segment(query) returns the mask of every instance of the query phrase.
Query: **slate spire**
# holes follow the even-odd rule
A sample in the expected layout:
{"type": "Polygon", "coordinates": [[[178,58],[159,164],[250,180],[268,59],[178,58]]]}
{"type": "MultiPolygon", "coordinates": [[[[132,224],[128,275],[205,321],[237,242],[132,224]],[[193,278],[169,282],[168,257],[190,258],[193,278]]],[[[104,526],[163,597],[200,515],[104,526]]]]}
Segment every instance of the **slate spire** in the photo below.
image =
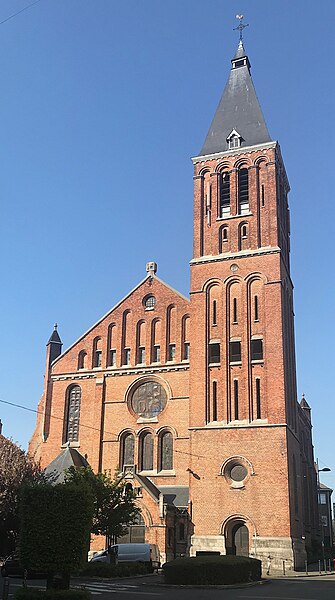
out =
{"type": "Polygon", "coordinates": [[[232,69],[219,104],[199,156],[213,154],[229,150],[228,136],[234,131],[240,136],[240,148],[270,142],[271,140],[255,90],[251,76],[249,59],[245,51],[242,38],[240,39],[235,56],[231,61],[232,69]]]}
{"type": "Polygon", "coordinates": [[[57,328],[57,324],[55,324],[54,329],[47,343],[48,351],[48,361],[49,365],[61,354],[62,348],[62,342],[58,333],[57,328]]]}

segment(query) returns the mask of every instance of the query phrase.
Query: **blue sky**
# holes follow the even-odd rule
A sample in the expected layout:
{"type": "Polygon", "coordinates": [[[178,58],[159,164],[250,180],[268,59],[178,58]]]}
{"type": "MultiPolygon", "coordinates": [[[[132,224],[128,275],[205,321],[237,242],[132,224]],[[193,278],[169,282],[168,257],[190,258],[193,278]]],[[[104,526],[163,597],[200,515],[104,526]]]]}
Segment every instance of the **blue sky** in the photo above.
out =
{"type": "MultiPolygon", "coordinates": [[[[303,391],[313,410],[314,442],[321,467],[328,466],[333,470],[322,478],[325,484],[335,487],[335,460],[331,441],[333,433],[334,313],[333,241],[334,237],[333,160],[334,37],[330,29],[335,19],[335,3],[331,0],[320,3],[310,0],[206,0],[124,0],[45,0],[0,26],[0,120],[1,209],[0,230],[1,307],[0,399],[35,409],[42,392],[46,342],[56,320],[65,348],[143,278],[147,260],[157,260],[159,276],[187,295],[189,288],[189,262],[192,250],[192,157],[199,152],[229,73],[230,63],[238,42],[235,13],[246,15],[245,45],[251,62],[253,78],[271,136],[280,142],[290,182],[292,275],[295,286],[296,340],[299,397],[303,391]]],[[[35,415],[0,403],[3,432],[25,447],[34,427],[35,415]]],[[[1,0],[0,21],[29,4],[29,0],[1,0]]]]}

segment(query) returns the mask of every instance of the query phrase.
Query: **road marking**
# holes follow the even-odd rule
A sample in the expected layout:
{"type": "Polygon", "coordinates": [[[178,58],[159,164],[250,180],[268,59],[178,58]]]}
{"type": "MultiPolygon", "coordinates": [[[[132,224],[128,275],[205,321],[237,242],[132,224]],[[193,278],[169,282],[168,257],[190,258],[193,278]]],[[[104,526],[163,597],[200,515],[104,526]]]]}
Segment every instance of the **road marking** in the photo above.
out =
{"type": "Polygon", "coordinates": [[[255,599],[257,598],[263,600],[320,600],[320,599],[293,597],[292,598],[285,596],[278,597],[270,596],[260,596],[251,595],[247,596],[237,596],[240,598],[255,599]]]}

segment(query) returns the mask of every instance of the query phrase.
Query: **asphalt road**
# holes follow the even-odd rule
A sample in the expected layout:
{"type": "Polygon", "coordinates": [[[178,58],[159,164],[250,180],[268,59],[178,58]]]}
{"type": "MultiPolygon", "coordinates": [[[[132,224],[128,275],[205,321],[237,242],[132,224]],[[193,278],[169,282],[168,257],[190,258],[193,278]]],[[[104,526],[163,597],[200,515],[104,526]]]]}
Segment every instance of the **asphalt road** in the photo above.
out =
{"type": "MultiPolygon", "coordinates": [[[[113,581],[74,578],[71,583],[71,587],[85,587],[90,590],[93,600],[139,600],[143,599],[154,600],[223,600],[272,600],[335,600],[335,575],[284,578],[286,579],[275,579],[260,583],[252,587],[204,589],[184,587],[168,587],[163,584],[161,575],[153,575],[148,577],[136,578],[113,581]]],[[[15,590],[22,585],[22,580],[18,578],[10,578],[10,589],[9,600],[13,599],[15,590]]],[[[29,587],[45,587],[45,581],[31,580],[27,583],[29,587]]],[[[2,596],[2,581],[0,581],[0,599],[2,596]]]]}

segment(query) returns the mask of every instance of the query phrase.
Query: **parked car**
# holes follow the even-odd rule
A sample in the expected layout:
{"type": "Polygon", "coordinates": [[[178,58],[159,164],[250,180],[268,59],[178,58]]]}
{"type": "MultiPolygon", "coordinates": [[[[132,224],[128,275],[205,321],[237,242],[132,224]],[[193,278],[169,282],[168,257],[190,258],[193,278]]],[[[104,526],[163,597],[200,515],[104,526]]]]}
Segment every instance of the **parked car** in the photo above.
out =
{"type": "Polygon", "coordinates": [[[153,569],[158,569],[160,566],[160,559],[158,546],[155,544],[135,543],[133,544],[116,544],[103,551],[98,553],[92,558],[90,562],[105,562],[113,564],[128,562],[139,562],[144,564],[153,569]]]}
{"type": "MultiPolygon", "coordinates": [[[[18,576],[23,578],[25,574],[25,569],[21,566],[18,553],[13,553],[5,559],[1,567],[1,574],[3,577],[12,576],[18,576]]],[[[42,573],[38,573],[34,571],[30,570],[26,571],[26,578],[36,577],[45,578],[46,574],[42,573]]]]}

